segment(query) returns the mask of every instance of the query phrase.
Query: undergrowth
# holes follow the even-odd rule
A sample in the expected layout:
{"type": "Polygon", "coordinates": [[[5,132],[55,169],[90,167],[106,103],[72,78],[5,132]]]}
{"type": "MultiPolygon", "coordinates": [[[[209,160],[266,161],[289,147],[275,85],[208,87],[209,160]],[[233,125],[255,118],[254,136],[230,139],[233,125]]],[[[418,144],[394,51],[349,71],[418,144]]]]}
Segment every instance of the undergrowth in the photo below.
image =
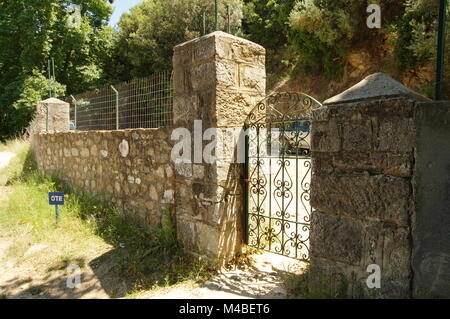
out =
{"type": "Polygon", "coordinates": [[[13,146],[17,155],[7,168],[0,171],[0,175],[11,190],[7,200],[0,201],[0,228],[16,234],[18,238],[25,228],[33,237],[33,242],[50,242],[58,243],[65,240],[65,255],[61,252],[57,261],[53,261],[54,269],[71,263],[71,259],[76,259],[75,250],[81,249],[96,237],[113,247],[110,252],[98,258],[91,265],[96,268],[103,263],[112,263],[114,273],[128,282],[128,290],[122,295],[135,291],[170,285],[186,280],[201,281],[208,279],[212,267],[205,261],[198,260],[186,254],[177,240],[169,207],[165,208],[162,227],[144,227],[132,218],[132,212],[122,213],[111,203],[74,189],[54,176],[42,176],[38,171],[28,143],[23,140],[19,142],[13,141],[0,147],[7,150],[13,146]],[[66,195],[65,205],[62,207],[60,223],[56,228],[54,214],[48,204],[48,195],[49,191],[63,191],[66,195]],[[73,245],[75,249],[71,250],[67,246],[73,245]]]}

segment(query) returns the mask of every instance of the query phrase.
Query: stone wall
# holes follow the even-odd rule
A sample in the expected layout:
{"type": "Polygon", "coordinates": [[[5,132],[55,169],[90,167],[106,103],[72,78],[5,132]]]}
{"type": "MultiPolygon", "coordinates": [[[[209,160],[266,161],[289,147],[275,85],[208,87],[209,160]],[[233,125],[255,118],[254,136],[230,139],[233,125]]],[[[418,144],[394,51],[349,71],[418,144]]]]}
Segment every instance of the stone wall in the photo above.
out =
{"type": "Polygon", "coordinates": [[[173,164],[170,158],[172,146],[169,129],[136,129],[132,130],[106,131],[73,132],[59,133],[50,134],[42,133],[33,136],[33,146],[40,172],[57,176],[77,189],[113,202],[121,211],[130,214],[144,225],[160,225],[165,207],[173,206],[174,198],[175,176],[173,164]]]}
{"type": "MultiPolygon", "coordinates": [[[[201,127],[200,134],[211,127],[223,131],[232,128],[241,129],[250,111],[265,95],[265,49],[255,43],[221,32],[215,32],[205,36],[179,45],[175,47],[173,61],[174,83],[174,117],[175,127],[187,128],[190,132],[194,132],[194,121],[199,119],[201,127]]],[[[177,177],[176,198],[177,225],[179,237],[186,247],[195,253],[227,261],[240,251],[244,236],[244,192],[243,173],[244,165],[227,161],[207,163],[202,159],[202,151],[211,140],[200,141],[197,146],[193,133],[191,148],[193,152],[200,146],[199,158],[192,154],[191,163],[181,163],[176,165],[177,177]]]]}
{"type": "MultiPolygon", "coordinates": [[[[244,237],[244,219],[243,164],[228,161],[208,163],[202,159],[203,148],[213,139],[217,140],[217,136],[203,139],[204,130],[213,128],[223,131],[227,129],[242,129],[248,113],[265,96],[265,50],[260,46],[244,39],[221,32],[214,33],[176,46],[174,50],[173,65],[174,99],[174,127],[165,129],[155,129],[77,132],[49,134],[38,134],[33,137],[33,144],[40,170],[45,173],[54,174],[78,188],[111,200],[123,211],[134,214],[145,224],[158,225],[161,221],[162,207],[169,202],[173,205],[178,237],[188,251],[225,262],[240,252],[244,237]],[[171,155],[178,136],[173,132],[178,128],[186,129],[190,136],[191,154],[188,162],[178,163],[171,155]],[[201,124],[198,141],[194,128],[194,120],[201,124]]],[[[68,118],[61,116],[59,124],[68,126],[68,118]]],[[[55,103],[62,106],[63,102],[56,99],[55,103]]],[[[42,115],[43,109],[38,106],[38,113],[42,115]]]]}
{"type": "Polygon", "coordinates": [[[410,215],[412,211],[412,179],[413,151],[412,100],[400,98],[347,104],[331,105],[314,113],[312,142],[313,158],[312,195],[311,202],[314,209],[311,225],[311,279],[316,280],[325,280],[332,296],[367,297],[379,293],[393,296],[408,297],[411,274],[410,263],[410,215]],[[365,281],[369,275],[366,271],[369,264],[378,264],[382,269],[383,286],[381,290],[367,290],[365,281]]]}
{"type": "Polygon", "coordinates": [[[448,239],[448,221],[449,211],[444,199],[448,191],[448,145],[449,105],[432,108],[430,102],[418,102],[427,100],[383,74],[374,74],[340,95],[326,101],[324,106],[313,113],[312,140],[313,174],[311,189],[311,203],[314,209],[311,224],[311,252],[310,287],[313,292],[333,297],[368,298],[403,298],[433,296],[422,292],[431,289],[439,296],[448,296],[450,289],[448,266],[450,246],[448,239]],[[367,279],[374,272],[367,267],[374,264],[380,267],[380,288],[368,288],[367,279]],[[438,123],[437,130],[432,133],[432,123],[438,123]],[[446,285],[447,293],[443,293],[442,285],[446,285]]]}

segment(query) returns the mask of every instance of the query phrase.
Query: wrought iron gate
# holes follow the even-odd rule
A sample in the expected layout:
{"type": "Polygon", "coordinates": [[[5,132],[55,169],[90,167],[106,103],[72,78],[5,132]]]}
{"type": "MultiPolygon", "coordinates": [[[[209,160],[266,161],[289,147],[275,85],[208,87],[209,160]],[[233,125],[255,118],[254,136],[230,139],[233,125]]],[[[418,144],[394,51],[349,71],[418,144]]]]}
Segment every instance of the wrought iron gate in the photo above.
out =
{"type": "Polygon", "coordinates": [[[246,124],[246,178],[247,183],[246,192],[246,230],[247,244],[260,249],[303,260],[309,260],[309,236],[311,209],[309,202],[311,169],[310,142],[311,111],[322,105],[313,98],[301,93],[277,93],[269,96],[256,105],[248,117],[246,124]]]}

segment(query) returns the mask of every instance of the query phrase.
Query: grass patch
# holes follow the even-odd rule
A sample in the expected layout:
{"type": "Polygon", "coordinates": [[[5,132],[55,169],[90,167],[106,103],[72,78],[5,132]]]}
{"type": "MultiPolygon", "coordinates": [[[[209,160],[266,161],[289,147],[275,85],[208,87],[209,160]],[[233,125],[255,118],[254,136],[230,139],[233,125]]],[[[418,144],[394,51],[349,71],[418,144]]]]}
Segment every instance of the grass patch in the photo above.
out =
{"type": "Polygon", "coordinates": [[[34,169],[34,167],[26,167],[26,165],[33,165],[33,164],[28,157],[29,153],[30,146],[28,141],[24,139],[18,139],[7,142],[6,144],[0,142],[0,152],[8,152],[16,154],[16,157],[12,159],[8,165],[0,170],[0,186],[4,186],[11,180],[17,177],[17,176],[25,174],[26,172],[34,169]]]}
{"type": "Polygon", "coordinates": [[[287,273],[283,274],[283,277],[287,293],[290,298],[299,299],[333,299],[329,291],[315,291],[311,290],[309,283],[309,275],[310,277],[309,265],[301,274],[287,273]]]}
{"type": "MultiPolygon", "coordinates": [[[[143,227],[131,218],[125,218],[111,203],[105,202],[73,189],[56,178],[39,175],[28,141],[18,140],[0,146],[3,150],[13,152],[17,154],[8,167],[0,172],[9,190],[8,198],[0,201],[0,230],[15,239],[9,250],[10,257],[21,259],[29,253],[29,248],[39,244],[46,248],[43,252],[30,253],[25,260],[33,263],[37,269],[43,272],[61,271],[75,263],[82,268],[88,266],[96,270],[107,263],[112,271],[107,274],[127,282],[127,290],[117,293],[115,288],[111,286],[111,291],[115,291],[116,297],[156,287],[172,285],[185,280],[205,281],[209,276],[211,268],[206,262],[194,259],[184,253],[176,238],[170,211],[166,208],[163,226],[158,228],[143,227]],[[48,205],[48,195],[49,191],[63,191],[67,194],[65,204],[61,209],[61,222],[56,226],[54,208],[48,205]]],[[[113,284],[119,280],[109,280],[113,284]]]]}
{"type": "Polygon", "coordinates": [[[308,299],[311,297],[308,288],[308,278],[309,270],[305,269],[304,273],[299,274],[287,273],[283,274],[283,277],[287,294],[290,298],[304,299],[308,299]]]}

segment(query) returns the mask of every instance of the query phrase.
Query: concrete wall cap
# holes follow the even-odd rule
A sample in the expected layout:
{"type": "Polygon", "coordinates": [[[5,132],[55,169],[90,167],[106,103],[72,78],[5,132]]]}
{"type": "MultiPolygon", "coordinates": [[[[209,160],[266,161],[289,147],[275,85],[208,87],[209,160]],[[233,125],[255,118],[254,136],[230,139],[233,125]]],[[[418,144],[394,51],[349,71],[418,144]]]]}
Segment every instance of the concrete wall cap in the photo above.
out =
{"type": "Polygon", "coordinates": [[[265,48],[262,46],[256,43],[246,39],[221,31],[216,31],[206,35],[193,39],[177,45],[174,47],[174,51],[181,49],[186,46],[188,46],[192,44],[204,41],[210,38],[216,38],[220,37],[221,38],[225,38],[243,43],[250,44],[257,47],[264,52],[266,52],[265,48]]]}
{"type": "Polygon", "coordinates": [[[418,93],[407,88],[400,83],[384,73],[379,72],[368,76],[360,82],[350,88],[339,94],[326,100],[323,105],[353,102],[378,98],[395,97],[408,97],[416,99],[418,101],[432,101],[418,93]]]}
{"type": "Polygon", "coordinates": [[[58,99],[56,98],[50,98],[39,102],[39,104],[70,104],[66,102],[58,99]]]}

